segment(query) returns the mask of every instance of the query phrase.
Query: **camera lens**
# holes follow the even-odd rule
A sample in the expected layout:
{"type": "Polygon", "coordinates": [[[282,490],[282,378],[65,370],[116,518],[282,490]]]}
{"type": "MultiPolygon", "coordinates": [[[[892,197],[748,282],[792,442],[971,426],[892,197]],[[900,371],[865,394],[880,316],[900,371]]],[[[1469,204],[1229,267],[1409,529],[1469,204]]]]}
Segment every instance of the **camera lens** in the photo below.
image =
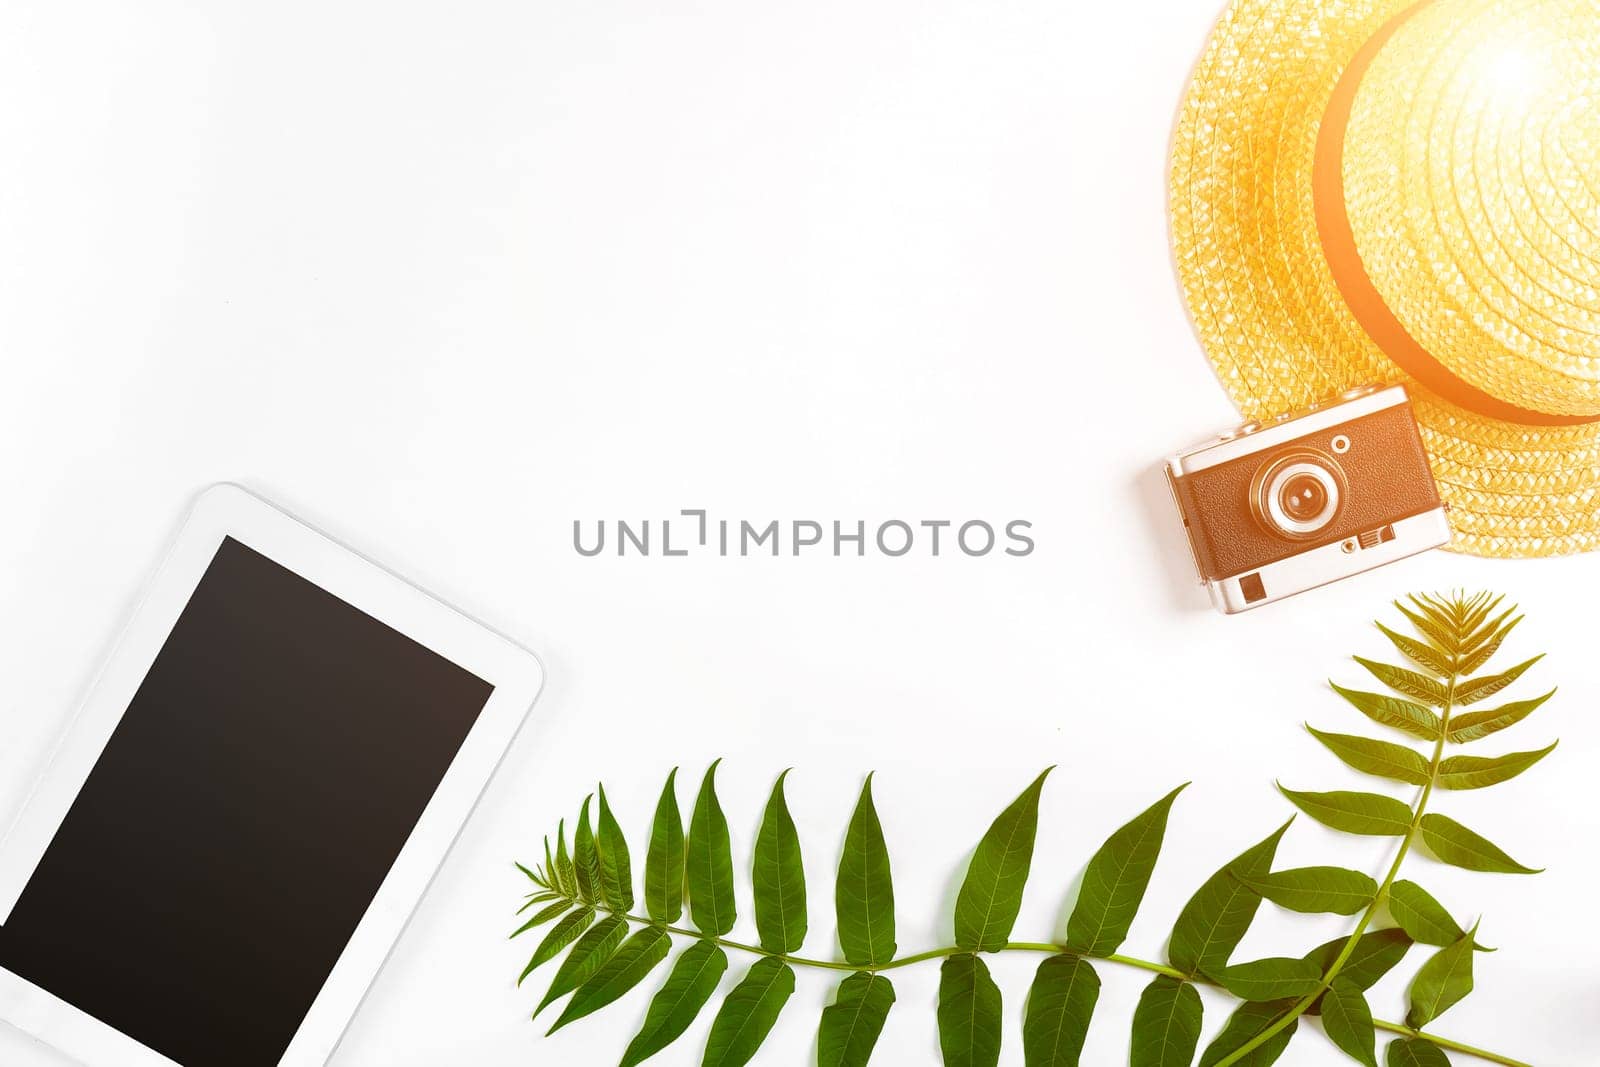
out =
{"type": "Polygon", "coordinates": [[[1286,479],[1279,491],[1279,503],[1284,513],[1298,523],[1314,521],[1325,509],[1328,502],[1328,492],[1323,482],[1311,475],[1302,473],[1286,479]]]}
{"type": "Polygon", "coordinates": [[[1317,451],[1305,450],[1282,455],[1265,465],[1257,474],[1253,488],[1252,506],[1256,516],[1268,530],[1281,536],[1297,540],[1310,538],[1328,526],[1339,512],[1344,481],[1342,473],[1332,457],[1317,451]]]}

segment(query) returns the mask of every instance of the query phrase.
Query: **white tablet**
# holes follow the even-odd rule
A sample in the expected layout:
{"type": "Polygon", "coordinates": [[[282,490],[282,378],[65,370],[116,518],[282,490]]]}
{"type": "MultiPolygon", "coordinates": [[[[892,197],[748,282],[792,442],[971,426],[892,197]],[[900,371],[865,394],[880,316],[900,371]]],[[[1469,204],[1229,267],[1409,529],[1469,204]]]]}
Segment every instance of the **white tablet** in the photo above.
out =
{"type": "Polygon", "coordinates": [[[139,609],[0,850],[0,1017],[93,1067],[307,1067],[324,1064],[541,687],[542,672],[535,656],[236,487],[219,485],[201,496],[139,609]]]}

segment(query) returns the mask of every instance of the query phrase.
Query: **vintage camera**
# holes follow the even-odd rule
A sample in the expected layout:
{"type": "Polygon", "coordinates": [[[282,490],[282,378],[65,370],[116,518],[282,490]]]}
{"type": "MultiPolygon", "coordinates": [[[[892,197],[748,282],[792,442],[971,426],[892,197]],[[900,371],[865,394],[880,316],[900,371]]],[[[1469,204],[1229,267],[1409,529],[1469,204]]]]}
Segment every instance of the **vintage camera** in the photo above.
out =
{"type": "Polygon", "coordinates": [[[1168,460],[1167,478],[1187,532],[1197,570],[1218,609],[1228,614],[1243,611],[1449,542],[1450,532],[1407,395],[1401,386],[1353,389],[1327,402],[1265,422],[1252,422],[1168,460]]]}

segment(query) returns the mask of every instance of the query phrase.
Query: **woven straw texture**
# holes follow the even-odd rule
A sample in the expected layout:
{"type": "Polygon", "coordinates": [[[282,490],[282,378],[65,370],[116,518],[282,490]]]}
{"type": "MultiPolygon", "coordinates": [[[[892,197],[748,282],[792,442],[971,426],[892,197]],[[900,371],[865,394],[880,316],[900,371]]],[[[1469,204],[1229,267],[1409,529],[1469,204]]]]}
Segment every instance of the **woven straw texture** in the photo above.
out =
{"type": "MultiPolygon", "coordinates": [[[[1461,380],[1504,401],[1548,415],[1600,416],[1600,5],[1593,0],[1433,0],[1408,14],[1362,76],[1347,126],[1343,162],[1345,204],[1362,267],[1404,330],[1461,380]]],[[[1337,82],[1361,47],[1413,5],[1399,0],[1234,0],[1224,13],[1195,72],[1175,133],[1170,215],[1177,267],[1197,333],[1225,388],[1246,418],[1281,413],[1370,381],[1407,383],[1455,534],[1453,549],[1497,558],[1554,555],[1600,548],[1600,423],[1545,427],[1501,421],[1458,406],[1411,380],[1368,335],[1347,305],[1319,238],[1312,184],[1318,130],[1337,82]]]]}

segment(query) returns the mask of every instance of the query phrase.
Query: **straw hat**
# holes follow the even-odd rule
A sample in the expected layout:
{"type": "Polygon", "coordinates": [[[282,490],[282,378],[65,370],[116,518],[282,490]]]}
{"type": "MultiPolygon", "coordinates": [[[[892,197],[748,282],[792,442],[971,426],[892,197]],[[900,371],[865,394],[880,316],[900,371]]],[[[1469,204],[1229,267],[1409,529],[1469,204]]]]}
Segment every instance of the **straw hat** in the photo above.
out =
{"type": "Polygon", "coordinates": [[[1231,0],[1194,74],[1176,131],[1171,178],[1172,227],[1177,267],[1197,332],[1224,385],[1247,418],[1280,413],[1370,381],[1408,385],[1460,552],[1502,557],[1553,555],[1600,547],[1600,1],[1584,0],[1231,0]]]}

